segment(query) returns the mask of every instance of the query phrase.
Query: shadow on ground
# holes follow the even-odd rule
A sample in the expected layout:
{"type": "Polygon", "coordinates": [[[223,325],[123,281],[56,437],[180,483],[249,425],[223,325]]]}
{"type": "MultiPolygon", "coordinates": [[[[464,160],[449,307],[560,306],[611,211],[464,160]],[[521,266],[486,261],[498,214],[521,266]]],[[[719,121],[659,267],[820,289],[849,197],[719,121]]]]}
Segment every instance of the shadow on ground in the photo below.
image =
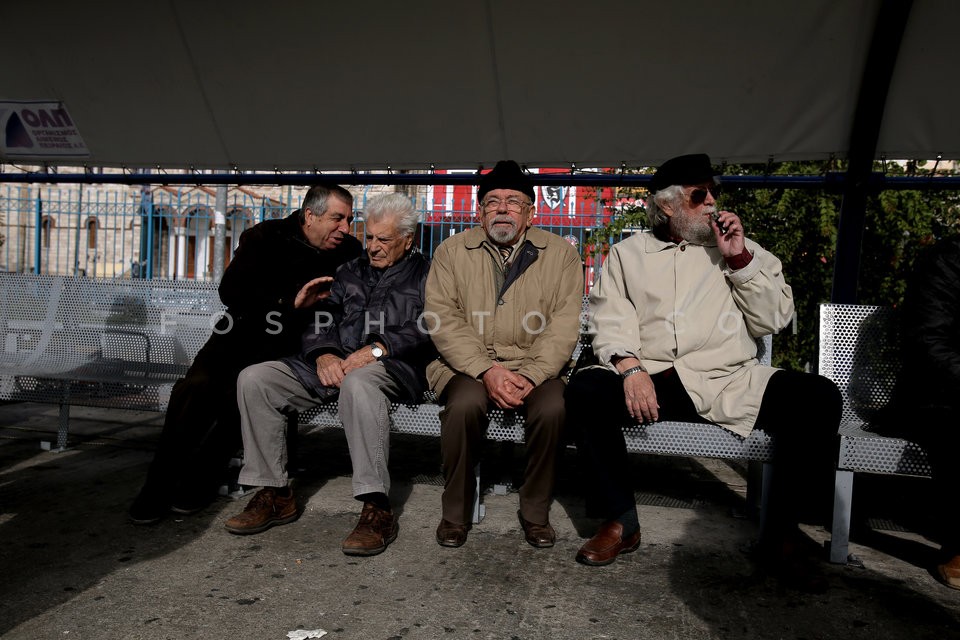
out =
{"type": "MultiPolygon", "coordinates": [[[[584,567],[572,561],[577,549],[597,524],[584,517],[575,452],[564,451],[552,517],[559,539],[554,549],[534,550],[523,542],[516,521],[516,492],[485,495],[486,518],[472,530],[465,547],[441,549],[433,538],[440,511],[439,441],[412,436],[394,438],[391,455],[392,497],[400,516],[400,537],[383,555],[352,559],[339,552],[339,543],[355,524],[360,506],[351,496],[346,443],[340,430],[303,436],[298,456],[297,494],[305,509],[298,522],[254,536],[230,536],[222,523],[245,503],[223,498],[195,517],[171,518],[152,528],[129,525],[125,510],[141,484],[159,431],[157,416],[78,411],[76,449],[60,454],[39,451],[38,441],[56,430],[56,408],[27,405],[0,407],[0,634],[5,638],[229,638],[233,640],[283,639],[294,629],[325,629],[329,638],[559,639],[608,638],[769,638],[869,640],[960,637],[960,594],[934,582],[925,568],[933,547],[926,537],[907,531],[868,532],[876,547],[853,544],[865,567],[822,565],[831,585],[826,595],[813,596],[791,591],[758,570],[743,550],[756,536],[757,523],[746,517],[744,468],[712,460],[644,456],[631,459],[644,536],[640,549],[605,568],[584,567]]],[[[489,444],[484,465],[485,488],[496,482],[519,485],[523,448],[489,444]]],[[[910,513],[896,510],[888,485],[871,501],[869,483],[857,486],[859,503],[887,521],[914,524],[910,513]]],[[[804,527],[817,544],[829,537],[820,527],[804,527]]]]}

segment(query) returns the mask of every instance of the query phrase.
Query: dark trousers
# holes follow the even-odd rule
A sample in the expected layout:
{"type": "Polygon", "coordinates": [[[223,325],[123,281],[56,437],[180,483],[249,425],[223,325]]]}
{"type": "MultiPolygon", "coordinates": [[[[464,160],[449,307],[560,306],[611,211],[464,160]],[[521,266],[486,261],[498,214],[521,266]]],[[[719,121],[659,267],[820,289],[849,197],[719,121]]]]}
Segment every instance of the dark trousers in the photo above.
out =
{"type": "MultiPolygon", "coordinates": [[[[774,467],[770,497],[769,525],[772,532],[796,524],[802,500],[813,482],[820,488],[829,487],[835,462],[837,433],[842,409],[842,398],[839,391],[831,381],[818,375],[779,370],[771,378],[764,393],[756,425],[774,436],[774,467]]],[[[569,383],[566,393],[568,424],[575,437],[586,477],[588,515],[610,520],[636,507],[628,464],[626,446],[621,426],[632,421],[626,410],[622,378],[608,369],[588,369],[575,375],[569,383]]],[[[703,422],[673,369],[652,376],[657,395],[660,420],[703,422]]]]}
{"type": "Polygon", "coordinates": [[[772,476],[767,517],[771,532],[796,525],[804,508],[815,507],[819,519],[828,519],[832,505],[833,487],[839,444],[838,432],[843,406],[842,396],[835,383],[821,375],[782,370],[772,376],[764,393],[755,427],[773,436],[774,451],[772,476]]]}
{"type": "Polygon", "coordinates": [[[218,343],[208,342],[200,351],[185,376],[174,385],[168,406],[156,454],[150,466],[142,492],[157,501],[169,502],[178,497],[199,498],[215,496],[229,460],[242,446],[237,398],[237,380],[239,373],[248,363],[237,359],[234,354],[226,354],[218,343]]]}
{"type": "MultiPolygon", "coordinates": [[[[474,469],[478,462],[488,422],[489,399],[482,383],[466,375],[458,374],[449,382],[440,399],[444,407],[440,414],[441,426],[441,452],[444,477],[444,490],[442,496],[442,518],[456,524],[470,523],[476,490],[474,469]]],[[[519,490],[519,509],[525,519],[536,524],[547,524],[555,480],[556,462],[565,418],[563,392],[565,383],[558,379],[551,379],[536,387],[525,399],[523,410],[525,414],[525,440],[527,460],[523,483],[519,490]]]]}
{"type": "Polygon", "coordinates": [[[957,457],[960,452],[960,409],[944,405],[935,407],[913,406],[889,407],[890,413],[883,416],[877,429],[881,434],[904,438],[920,444],[927,453],[932,471],[933,497],[936,511],[934,521],[944,554],[949,557],[960,555],[960,511],[954,506],[960,493],[960,467],[957,463],[957,457]]]}

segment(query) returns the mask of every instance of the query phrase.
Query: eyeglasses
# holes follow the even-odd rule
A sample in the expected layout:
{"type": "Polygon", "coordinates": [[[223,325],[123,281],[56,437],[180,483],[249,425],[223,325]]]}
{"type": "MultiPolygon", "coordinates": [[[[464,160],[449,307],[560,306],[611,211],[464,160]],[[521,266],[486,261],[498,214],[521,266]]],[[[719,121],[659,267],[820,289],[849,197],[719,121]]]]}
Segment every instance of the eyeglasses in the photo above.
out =
{"type": "Polygon", "coordinates": [[[695,206],[701,205],[705,202],[708,192],[715,198],[719,197],[721,191],[719,185],[712,185],[706,188],[701,188],[703,187],[693,189],[687,196],[691,204],[695,206]]]}
{"type": "Polygon", "coordinates": [[[502,202],[505,202],[507,210],[514,213],[518,213],[522,211],[525,206],[532,204],[519,198],[513,197],[508,198],[504,201],[502,201],[498,198],[491,197],[483,201],[481,204],[485,212],[490,212],[499,210],[502,202]]]}

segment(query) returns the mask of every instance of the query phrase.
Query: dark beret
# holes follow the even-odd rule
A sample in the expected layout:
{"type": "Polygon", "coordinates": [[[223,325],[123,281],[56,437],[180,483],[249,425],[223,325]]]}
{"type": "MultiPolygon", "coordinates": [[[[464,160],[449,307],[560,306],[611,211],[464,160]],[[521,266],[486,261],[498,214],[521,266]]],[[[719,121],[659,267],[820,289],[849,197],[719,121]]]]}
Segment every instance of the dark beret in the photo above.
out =
{"type": "Polygon", "coordinates": [[[482,201],[484,197],[489,191],[497,189],[509,189],[521,192],[527,195],[531,201],[535,200],[535,191],[529,175],[523,171],[515,161],[509,160],[502,160],[497,163],[493,170],[480,176],[477,197],[478,201],[482,201]]]}
{"type": "Polygon", "coordinates": [[[650,191],[654,192],[673,185],[685,185],[700,184],[712,181],[718,173],[713,169],[708,154],[689,154],[672,158],[664,162],[655,173],[650,183],[650,191]]]}

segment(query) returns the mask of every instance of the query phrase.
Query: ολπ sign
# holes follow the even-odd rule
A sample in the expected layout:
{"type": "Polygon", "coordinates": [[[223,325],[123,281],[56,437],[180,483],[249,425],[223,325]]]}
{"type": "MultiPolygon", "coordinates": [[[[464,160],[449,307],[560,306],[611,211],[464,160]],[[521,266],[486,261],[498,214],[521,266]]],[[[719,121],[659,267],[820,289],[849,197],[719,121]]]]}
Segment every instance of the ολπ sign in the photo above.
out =
{"type": "Polygon", "coordinates": [[[34,101],[0,101],[0,130],[2,137],[0,141],[0,154],[3,158],[52,159],[66,157],[89,157],[89,151],[66,107],[61,101],[36,100],[34,101]]]}

